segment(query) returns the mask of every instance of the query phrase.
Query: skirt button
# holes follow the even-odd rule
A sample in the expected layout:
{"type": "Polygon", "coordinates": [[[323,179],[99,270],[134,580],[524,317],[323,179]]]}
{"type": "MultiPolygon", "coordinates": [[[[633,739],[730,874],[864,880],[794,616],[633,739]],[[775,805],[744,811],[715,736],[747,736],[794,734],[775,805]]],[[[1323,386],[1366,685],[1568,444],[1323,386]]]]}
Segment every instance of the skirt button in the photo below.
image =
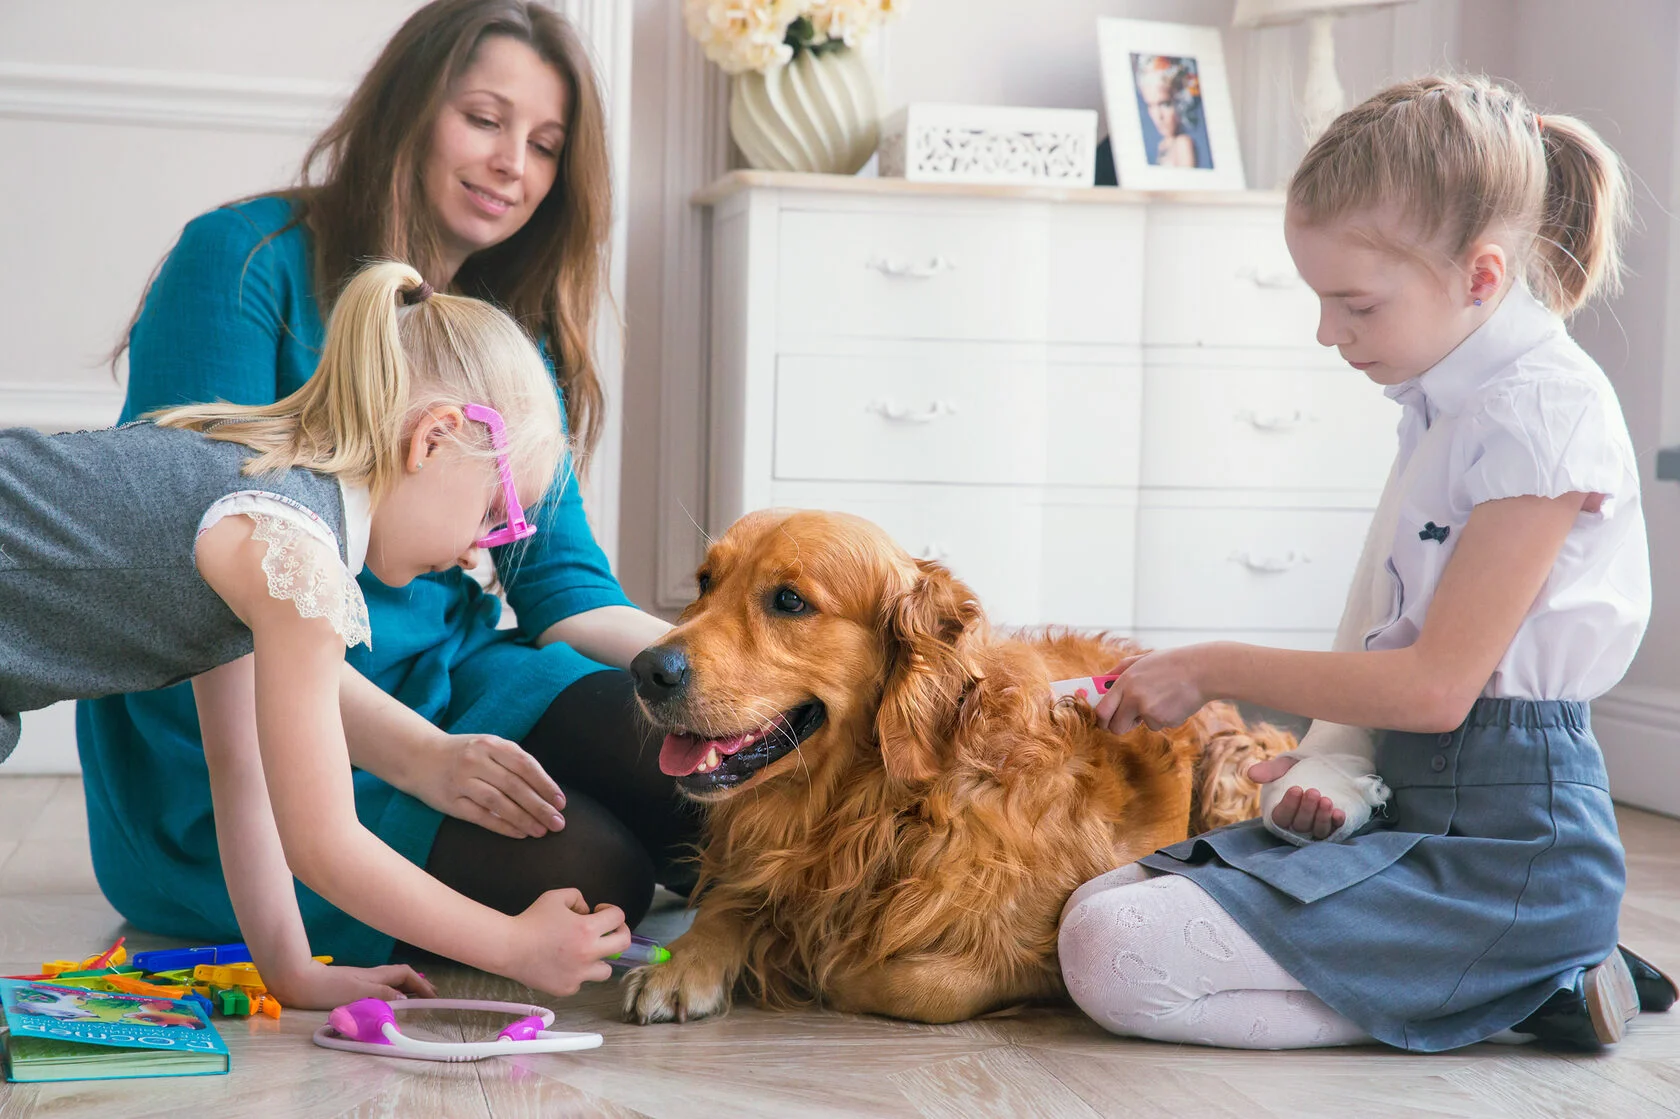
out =
{"type": "Polygon", "coordinates": [[[1433,772],[1440,773],[1446,768],[1447,762],[1445,757],[1441,755],[1436,755],[1431,759],[1430,766],[1433,772]]]}

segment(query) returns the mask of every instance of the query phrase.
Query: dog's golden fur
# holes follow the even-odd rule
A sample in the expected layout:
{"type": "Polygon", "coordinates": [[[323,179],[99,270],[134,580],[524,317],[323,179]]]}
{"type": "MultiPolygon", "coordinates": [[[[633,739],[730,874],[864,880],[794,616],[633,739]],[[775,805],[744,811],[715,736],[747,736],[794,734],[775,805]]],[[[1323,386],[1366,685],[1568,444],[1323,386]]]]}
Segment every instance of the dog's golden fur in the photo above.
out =
{"type": "Polygon", "coordinates": [[[1050,681],[1108,671],[1132,645],[1059,632],[1010,637],[993,634],[970,590],[937,564],[911,559],[875,526],[848,515],[768,512],[746,516],[711,548],[701,573],[703,593],[662,645],[682,651],[690,675],[681,696],[646,704],[655,722],[717,738],[763,726],[814,698],[826,708],[826,722],[800,746],[727,791],[697,793],[709,812],[701,854],[702,891],[693,928],[671,945],[672,961],[630,975],[625,1012],[643,1022],[691,1018],[724,1010],[738,982],[764,1006],[819,1001],[838,1009],[933,1022],[963,1019],[1021,1001],[1062,995],[1055,943],[1059,910],[1078,884],[1191,833],[1255,814],[1258,789],[1241,774],[1249,762],[1294,746],[1293,738],[1268,726],[1247,727],[1228,704],[1212,703],[1182,727],[1116,736],[1098,727],[1089,704],[1051,701],[1050,681]],[[807,607],[795,615],[777,609],[777,595],[786,587],[807,607]]]}

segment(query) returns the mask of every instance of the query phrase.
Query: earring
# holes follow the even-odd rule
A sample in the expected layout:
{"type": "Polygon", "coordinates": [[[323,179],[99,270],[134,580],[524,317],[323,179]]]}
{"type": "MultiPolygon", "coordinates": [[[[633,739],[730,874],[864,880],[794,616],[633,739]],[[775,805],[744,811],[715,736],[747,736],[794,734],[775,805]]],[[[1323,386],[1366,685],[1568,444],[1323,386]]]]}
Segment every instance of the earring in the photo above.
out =
{"type": "Polygon", "coordinates": [[[1478,307],[1483,305],[1483,300],[1479,298],[1473,299],[1473,304],[1478,307]]]}

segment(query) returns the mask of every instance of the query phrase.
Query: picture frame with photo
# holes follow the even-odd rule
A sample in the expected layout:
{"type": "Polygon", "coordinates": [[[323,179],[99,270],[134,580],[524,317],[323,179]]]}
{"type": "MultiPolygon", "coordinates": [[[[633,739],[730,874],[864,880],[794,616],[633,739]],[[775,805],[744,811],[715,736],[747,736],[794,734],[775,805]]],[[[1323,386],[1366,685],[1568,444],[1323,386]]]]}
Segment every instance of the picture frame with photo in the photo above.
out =
{"type": "Polygon", "coordinates": [[[1218,27],[1111,18],[1098,19],[1098,43],[1109,135],[1119,186],[1127,190],[1243,190],[1246,184],[1220,34],[1218,27]]]}

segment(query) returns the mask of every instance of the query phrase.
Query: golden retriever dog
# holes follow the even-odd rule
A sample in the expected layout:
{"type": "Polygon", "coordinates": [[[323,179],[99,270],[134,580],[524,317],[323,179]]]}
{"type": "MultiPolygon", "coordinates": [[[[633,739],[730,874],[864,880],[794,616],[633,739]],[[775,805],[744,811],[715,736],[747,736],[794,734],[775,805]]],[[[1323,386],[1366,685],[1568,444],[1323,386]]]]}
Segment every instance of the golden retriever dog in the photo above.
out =
{"type": "Polygon", "coordinates": [[[913,559],[870,522],[838,513],[769,511],[746,516],[711,547],[698,576],[700,596],[665,640],[638,655],[632,668],[647,715],[666,732],[660,764],[707,813],[697,910],[691,929],[671,944],[669,962],[633,971],[626,979],[625,1013],[636,1022],[683,1021],[725,1011],[738,984],[763,1006],[819,1002],[835,1009],[929,1022],[952,1022],[1025,1001],[1064,996],[1056,951],[1059,908],[1082,882],[1195,832],[1256,814],[1259,790],[1241,774],[1250,762],[1294,746],[1293,738],[1268,726],[1246,727],[1231,705],[1212,703],[1182,727],[1117,736],[1098,727],[1088,702],[1052,699],[1051,681],[1107,672],[1135,646],[1057,632],[1011,637],[993,633],[971,591],[937,563],[913,559]]]}

